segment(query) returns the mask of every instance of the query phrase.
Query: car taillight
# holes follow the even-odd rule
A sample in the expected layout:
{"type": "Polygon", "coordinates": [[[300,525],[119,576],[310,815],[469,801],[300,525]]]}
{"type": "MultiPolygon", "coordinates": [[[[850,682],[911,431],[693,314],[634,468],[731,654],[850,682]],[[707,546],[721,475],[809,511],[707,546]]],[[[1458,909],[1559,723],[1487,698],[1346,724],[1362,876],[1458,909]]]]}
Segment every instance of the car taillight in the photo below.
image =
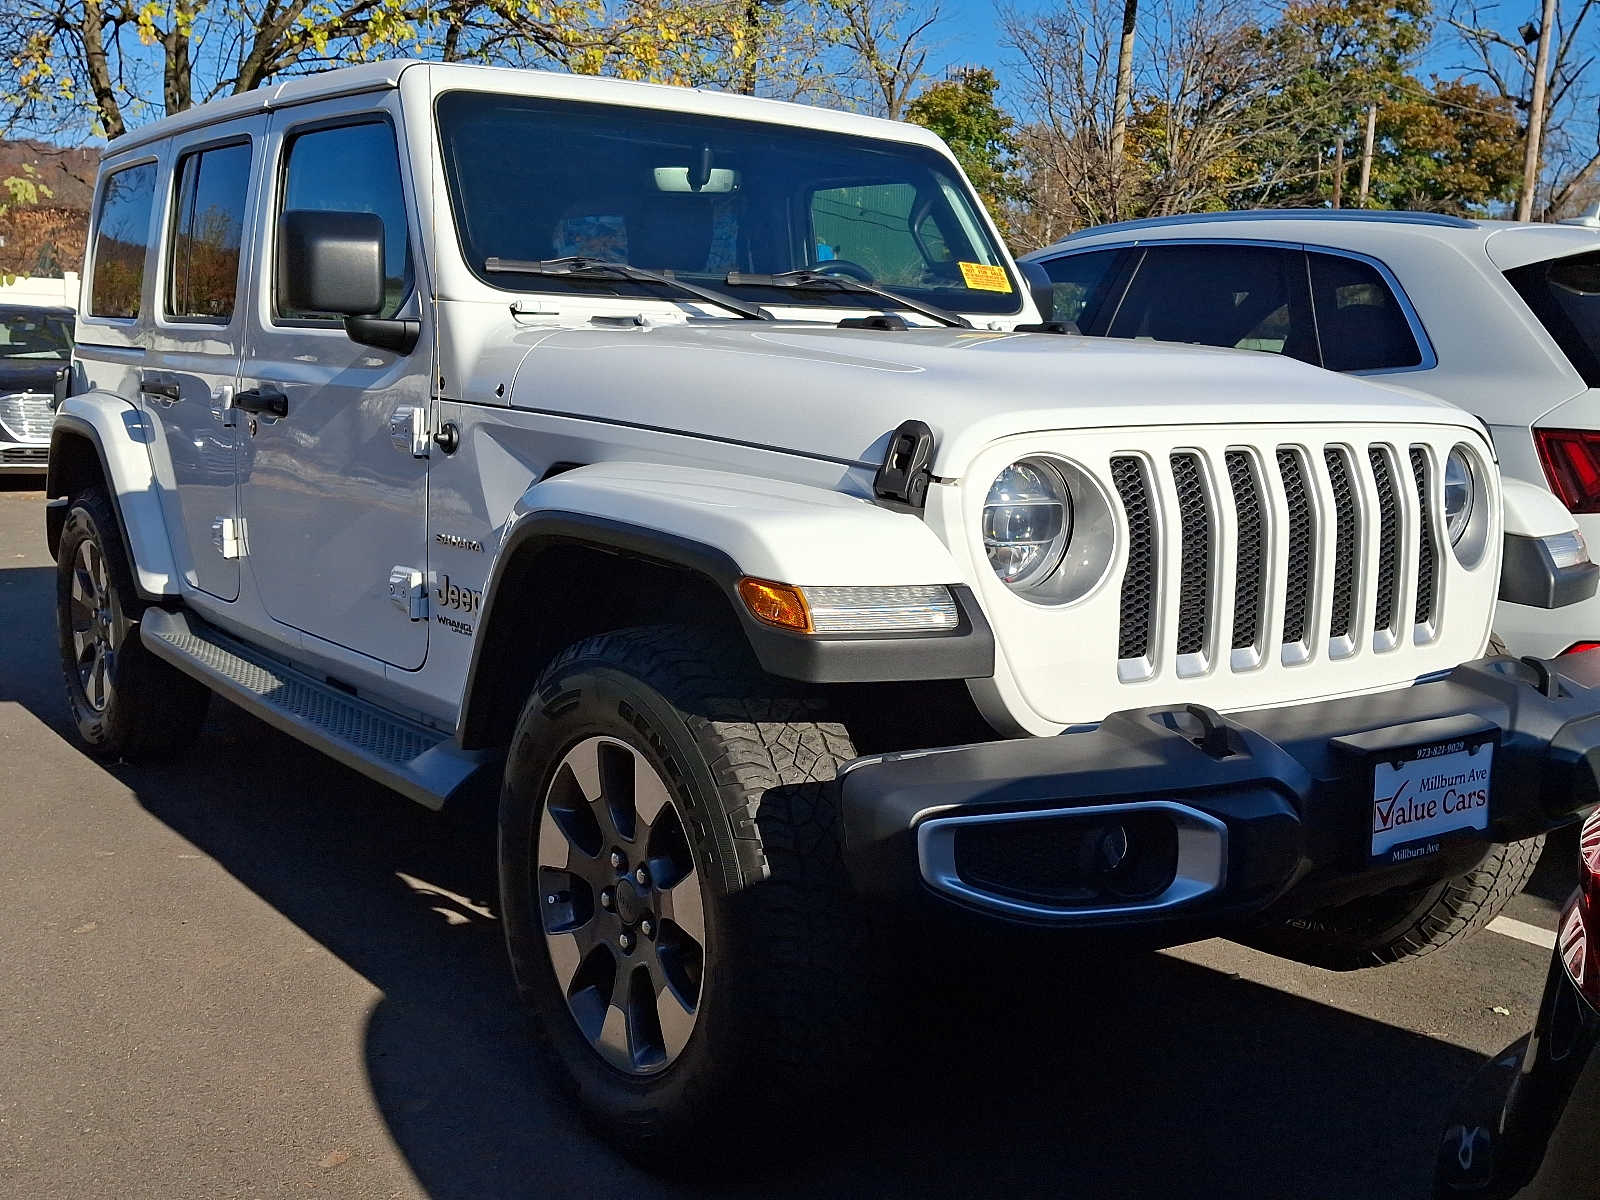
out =
{"type": "Polygon", "coordinates": [[[1596,809],[1586,822],[1580,835],[1580,891],[1574,904],[1564,916],[1559,933],[1559,949],[1568,970],[1578,989],[1591,1003],[1600,1009],[1600,809],[1596,809]]]}
{"type": "Polygon", "coordinates": [[[1600,431],[1561,429],[1534,429],[1534,438],[1540,460],[1552,490],[1571,513],[1600,513],[1600,431]]]}
{"type": "Polygon", "coordinates": [[[1565,655],[1584,653],[1595,649],[1600,648],[1600,642],[1590,641],[1580,641],[1575,643],[1562,652],[1565,655]]]}

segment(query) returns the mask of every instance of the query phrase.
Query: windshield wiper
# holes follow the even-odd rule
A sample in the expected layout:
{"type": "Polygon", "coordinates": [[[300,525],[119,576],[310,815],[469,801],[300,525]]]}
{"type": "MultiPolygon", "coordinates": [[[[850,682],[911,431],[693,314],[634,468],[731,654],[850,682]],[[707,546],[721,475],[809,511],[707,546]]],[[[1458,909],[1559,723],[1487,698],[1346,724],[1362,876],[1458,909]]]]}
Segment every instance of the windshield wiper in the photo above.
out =
{"type": "Polygon", "coordinates": [[[716,305],[747,319],[772,320],[774,316],[759,306],[748,304],[728,295],[685,281],[670,274],[651,271],[624,263],[581,256],[569,256],[545,260],[522,260],[489,256],[484,263],[484,270],[490,273],[547,276],[570,276],[624,279],[666,286],[716,305]]]}
{"type": "Polygon", "coordinates": [[[764,286],[814,291],[830,291],[870,295],[888,301],[892,304],[931,318],[949,327],[972,328],[971,322],[959,314],[937,306],[916,301],[892,291],[848,276],[826,274],[810,269],[800,269],[774,274],[750,274],[734,271],[725,276],[723,282],[731,286],[764,286]]]}

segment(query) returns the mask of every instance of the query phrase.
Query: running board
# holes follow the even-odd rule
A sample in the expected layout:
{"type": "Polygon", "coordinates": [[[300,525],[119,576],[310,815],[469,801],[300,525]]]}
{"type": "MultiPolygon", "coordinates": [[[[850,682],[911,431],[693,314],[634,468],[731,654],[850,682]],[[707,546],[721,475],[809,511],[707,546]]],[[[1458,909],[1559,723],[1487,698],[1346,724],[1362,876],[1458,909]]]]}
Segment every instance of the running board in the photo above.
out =
{"type": "Polygon", "coordinates": [[[499,758],[491,752],[461,752],[450,737],[394,715],[261,654],[188,613],[151,607],[140,618],[141,640],[153,653],[269,724],[434,811],[499,758]]]}

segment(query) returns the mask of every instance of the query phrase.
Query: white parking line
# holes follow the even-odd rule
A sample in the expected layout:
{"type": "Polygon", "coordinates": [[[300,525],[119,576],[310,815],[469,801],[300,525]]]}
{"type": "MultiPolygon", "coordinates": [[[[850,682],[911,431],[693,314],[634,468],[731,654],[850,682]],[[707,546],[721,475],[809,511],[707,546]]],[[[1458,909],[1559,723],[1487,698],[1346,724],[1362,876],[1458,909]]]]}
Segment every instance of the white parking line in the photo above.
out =
{"type": "Polygon", "coordinates": [[[1503,916],[1497,916],[1490,921],[1486,928],[1497,933],[1535,945],[1547,950],[1554,950],[1557,941],[1555,933],[1538,926],[1503,916]]]}

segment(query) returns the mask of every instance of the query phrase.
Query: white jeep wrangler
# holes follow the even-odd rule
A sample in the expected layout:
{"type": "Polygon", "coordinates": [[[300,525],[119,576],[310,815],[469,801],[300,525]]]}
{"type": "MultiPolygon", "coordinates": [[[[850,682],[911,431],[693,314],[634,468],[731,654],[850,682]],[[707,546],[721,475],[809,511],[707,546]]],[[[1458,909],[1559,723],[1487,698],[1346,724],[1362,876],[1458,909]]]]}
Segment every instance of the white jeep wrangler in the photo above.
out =
{"type": "Polygon", "coordinates": [[[71,394],[58,405],[49,464],[48,542],[59,563],[59,637],[69,700],[84,742],[108,758],[171,753],[197,735],[211,691],[430,808],[497,785],[502,916],[518,985],[585,1106],[635,1154],[823,1077],[863,1034],[875,922],[1009,925],[1049,939],[1112,931],[1150,946],[1227,933],[1312,962],[1346,968],[1424,953],[1486,922],[1530,874],[1541,835],[1596,803],[1600,664],[1483,656],[1507,533],[1544,539],[1551,595],[1593,591],[1595,575],[1564,511],[1503,487],[1482,426],[1445,403],[1266,356],[1074,338],[1049,325],[959,168],[936,137],[910,126],[726,95],[527,72],[393,61],[300,79],[198,108],[117,139],[100,170],[71,394]]]}

